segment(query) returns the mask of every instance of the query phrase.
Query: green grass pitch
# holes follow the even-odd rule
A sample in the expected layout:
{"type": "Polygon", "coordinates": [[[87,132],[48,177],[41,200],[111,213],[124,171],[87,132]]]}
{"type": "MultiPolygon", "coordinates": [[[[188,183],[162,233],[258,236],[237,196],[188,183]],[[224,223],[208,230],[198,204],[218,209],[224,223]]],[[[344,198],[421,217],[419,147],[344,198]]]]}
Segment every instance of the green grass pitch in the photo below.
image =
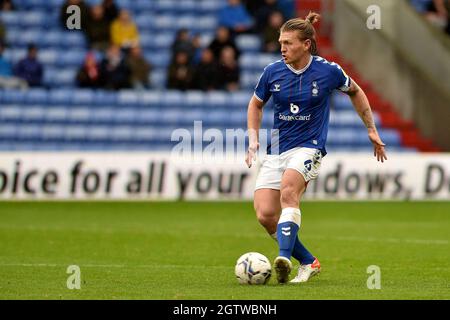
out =
{"type": "Polygon", "coordinates": [[[0,202],[0,299],[276,299],[450,299],[450,202],[305,202],[302,206],[301,240],[321,261],[322,273],[307,283],[299,285],[277,285],[274,275],[267,286],[239,285],[234,276],[234,263],[240,255],[249,251],[258,251],[273,261],[277,254],[276,244],[263,230],[256,221],[251,203],[192,203],[75,202],[0,202]],[[81,272],[81,290],[69,290],[66,283],[69,276],[66,272],[69,265],[79,265],[81,272]],[[379,266],[381,271],[381,289],[368,290],[367,285],[367,268],[372,265],[379,266]]]}

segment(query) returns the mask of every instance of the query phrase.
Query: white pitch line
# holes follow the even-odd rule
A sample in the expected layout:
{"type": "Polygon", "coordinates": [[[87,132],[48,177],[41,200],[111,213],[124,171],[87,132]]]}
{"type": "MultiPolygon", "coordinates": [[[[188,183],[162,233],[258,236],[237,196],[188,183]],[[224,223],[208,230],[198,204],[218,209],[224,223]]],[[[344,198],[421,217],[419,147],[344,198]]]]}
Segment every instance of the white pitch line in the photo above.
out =
{"type": "Polygon", "coordinates": [[[351,236],[345,237],[340,236],[338,237],[331,237],[311,236],[306,237],[309,238],[326,239],[333,240],[346,241],[379,242],[402,243],[424,244],[429,245],[449,245],[449,240],[426,239],[413,239],[391,238],[384,238],[362,237],[355,237],[351,236]]]}
{"type": "MultiPolygon", "coordinates": [[[[107,264],[75,264],[82,268],[84,267],[89,268],[150,268],[175,268],[173,269],[180,268],[202,269],[206,268],[211,269],[211,268],[222,269],[228,269],[231,267],[223,266],[214,266],[192,265],[129,265],[107,264]]],[[[70,265],[75,265],[73,264],[55,264],[51,263],[47,264],[43,263],[38,263],[34,264],[30,263],[0,263],[0,267],[57,267],[66,268],[70,265]]]]}

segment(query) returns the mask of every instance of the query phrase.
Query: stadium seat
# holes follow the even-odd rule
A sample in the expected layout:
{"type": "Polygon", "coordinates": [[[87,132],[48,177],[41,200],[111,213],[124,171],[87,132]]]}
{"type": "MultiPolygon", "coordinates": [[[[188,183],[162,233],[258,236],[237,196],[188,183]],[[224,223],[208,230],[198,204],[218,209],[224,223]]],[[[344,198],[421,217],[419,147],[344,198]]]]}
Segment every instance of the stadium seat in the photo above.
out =
{"type": "Polygon", "coordinates": [[[244,52],[256,52],[260,50],[261,48],[261,39],[256,35],[251,35],[243,34],[245,35],[240,35],[236,37],[236,44],[239,49],[244,52]]]}
{"type": "Polygon", "coordinates": [[[95,97],[95,93],[93,90],[89,89],[77,89],[75,94],[73,96],[72,103],[76,105],[91,105],[94,103],[95,97]]]}
{"type": "Polygon", "coordinates": [[[138,105],[140,92],[133,90],[123,90],[118,93],[117,102],[118,106],[128,107],[138,105]]]}
{"type": "Polygon", "coordinates": [[[58,105],[71,105],[73,100],[73,95],[74,93],[72,89],[54,89],[50,91],[49,98],[48,100],[49,104],[58,105]]]}
{"type": "Polygon", "coordinates": [[[47,89],[37,88],[33,88],[26,91],[25,99],[25,103],[28,104],[34,105],[35,104],[47,104],[48,100],[48,93],[47,89]]]}
{"type": "Polygon", "coordinates": [[[2,106],[0,109],[0,121],[3,123],[15,123],[20,121],[22,117],[22,109],[20,108],[16,105],[8,105],[6,106],[2,106]]]}
{"type": "Polygon", "coordinates": [[[22,115],[22,122],[27,123],[31,123],[42,122],[45,120],[46,116],[46,107],[40,106],[33,106],[27,108],[23,110],[22,115]]]}
{"type": "Polygon", "coordinates": [[[159,91],[144,91],[139,97],[140,106],[141,105],[146,107],[155,106],[159,106],[162,100],[162,93],[159,91]]]}

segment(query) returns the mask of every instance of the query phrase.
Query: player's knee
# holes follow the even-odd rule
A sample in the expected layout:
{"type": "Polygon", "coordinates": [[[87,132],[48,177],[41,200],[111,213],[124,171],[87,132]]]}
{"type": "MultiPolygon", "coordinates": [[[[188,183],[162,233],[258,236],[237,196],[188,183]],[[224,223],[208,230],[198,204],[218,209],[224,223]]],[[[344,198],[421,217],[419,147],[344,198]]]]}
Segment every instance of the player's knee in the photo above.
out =
{"type": "Polygon", "coordinates": [[[263,226],[268,230],[272,230],[274,227],[276,231],[276,226],[278,222],[278,217],[277,212],[273,212],[273,210],[267,207],[261,206],[255,206],[256,215],[259,223],[263,226]]]}

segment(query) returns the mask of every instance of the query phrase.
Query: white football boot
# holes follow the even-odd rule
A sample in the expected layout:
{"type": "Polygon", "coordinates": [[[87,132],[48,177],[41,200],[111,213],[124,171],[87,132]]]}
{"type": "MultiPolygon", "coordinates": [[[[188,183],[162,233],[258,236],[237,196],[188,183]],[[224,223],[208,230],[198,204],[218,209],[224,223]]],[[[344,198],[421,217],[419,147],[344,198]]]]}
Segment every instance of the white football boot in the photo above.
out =
{"type": "Polygon", "coordinates": [[[281,256],[279,256],[275,259],[274,263],[274,267],[277,275],[277,279],[278,283],[283,284],[288,282],[290,273],[292,269],[292,264],[290,260],[285,257],[281,256]]]}
{"type": "Polygon", "coordinates": [[[312,277],[320,273],[321,268],[320,263],[316,257],[314,261],[312,264],[302,265],[300,265],[299,269],[298,274],[294,279],[289,282],[291,283],[299,283],[306,282],[312,277]]]}

